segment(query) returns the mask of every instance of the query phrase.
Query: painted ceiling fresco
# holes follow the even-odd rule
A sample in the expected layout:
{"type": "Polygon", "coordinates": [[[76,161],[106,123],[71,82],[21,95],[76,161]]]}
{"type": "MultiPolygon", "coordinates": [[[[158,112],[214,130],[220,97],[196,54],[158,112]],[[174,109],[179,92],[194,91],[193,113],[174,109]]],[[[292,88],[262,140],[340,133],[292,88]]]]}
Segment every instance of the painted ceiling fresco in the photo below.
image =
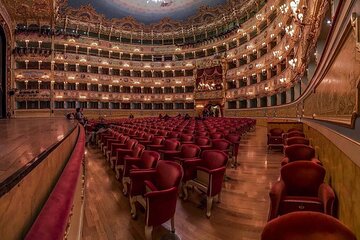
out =
{"type": "Polygon", "coordinates": [[[74,8],[78,8],[83,5],[92,5],[98,13],[102,14],[109,19],[116,18],[121,18],[131,16],[138,20],[140,22],[147,24],[158,22],[162,19],[168,17],[173,19],[182,21],[195,14],[201,6],[208,6],[213,7],[228,2],[225,0],[160,0],[156,1],[152,0],[68,0],[68,5],[74,8]]]}

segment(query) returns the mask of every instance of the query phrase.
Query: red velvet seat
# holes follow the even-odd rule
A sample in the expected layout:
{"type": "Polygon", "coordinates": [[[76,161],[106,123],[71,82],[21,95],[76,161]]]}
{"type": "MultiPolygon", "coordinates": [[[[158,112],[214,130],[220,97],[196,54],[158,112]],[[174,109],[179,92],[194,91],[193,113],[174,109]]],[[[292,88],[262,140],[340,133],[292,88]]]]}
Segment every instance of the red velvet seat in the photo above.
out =
{"type": "Polygon", "coordinates": [[[280,215],[295,211],[316,211],[325,213],[329,215],[333,215],[333,203],[336,196],[330,186],[324,183],[325,169],[321,166],[312,162],[306,161],[297,161],[287,164],[281,168],[281,180],[277,181],[272,187],[270,193],[270,202],[269,220],[273,219],[280,215]]]}
{"type": "Polygon", "coordinates": [[[232,153],[233,161],[232,165],[235,166],[237,165],[237,159],[238,153],[241,137],[240,135],[236,134],[230,134],[225,136],[225,139],[232,143],[232,153]]]}
{"type": "Polygon", "coordinates": [[[168,131],[164,130],[160,130],[157,132],[158,133],[154,135],[156,136],[160,136],[167,137],[168,135],[168,131]]]}
{"type": "Polygon", "coordinates": [[[228,157],[223,151],[215,150],[205,150],[201,155],[201,160],[187,160],[183,162],[184,176],[183,181],[184,201],[188,198],[187,188],[194,187],[199,190],[205,193],[207,197],[207,217],[211,217],[211,211],[213,199],[216,195],[220,202],[220,195],[225,172],[228,159],[228,157]]]}
{"type": "Polygon", "coordinates": [[[277,218],[267,223],[263,230],[261,237],[261,240],[331,240],[356,240],[356,236],[344,225],[340,221],[330,216],[321,213],[304,211],[305,212],[293,212],[277,218]]]}
{"type": "Polygon", "coordinates": [[[134,139],[130,139],[123,144],[117,144],[115,148],[113,148],[115,151],[115,155],[110,157],[110,164],[111,168],[115,169],[115,168],[123,165],[123,157],[131,153],[133,149],[138,143],[138,141],[134,139]]]}
{"type": "Polygon", "coordinates": [[[209,135],[210,134],[206,131],[197,131],[196,134],[196,136],[200,136],[205,137],[209,135]]]}
{"type": "Polygon", "coordinates": [[[164,145],[165,137],[161,136],[154,136],[154,137],[151,142],[151,143],[146,145],[147,149],[152,150],[158,150],[164,147],[164,145]]]}
{"type": "Polygon", "coordinates": [[[211,133],[210,136],[211,139],[222,139],[223,138],[223,134],[218,132],[213,132],[215,133],[211,133]]]}
{"type": "Polygon", "coordinates": [[[155,135],[153,135],[149,133],[145,133],[142,138],[134,138],[136,139],[140,142],[139,143],[143,144],[145,147],[146,143],[150,144],[154,136],[155,135]]]}
{"type": "Polygon", "coordinates": [[[109,137],[113,137],[116,132],[116,131],[112,129],[109,129],[106,131],[98,134],[98,140],[97,144],[100,146],[103,141],[104,138],[109,137]]]}
{"type": "Polygon", "coordinates": [[[295,136],[297,137],[293,137],[284,139],[284,152],[285,154],[285,149],[289,146],[296,144],[308,145],[309,147],[310,143],[309,139],[302,137],[295,136]]]}
{"type": "Polygon", "coordinates": [[[143,138],[145,134],[145,132],[143,131],[138,131],[136,135],[136,136],[131,137],[133,138],[139,141],[139,140],[143,140],[143,138]]]}
{"type": "Polygon", "coordinates": [[[103,149],[103,147],[106,142],[107,139],[111,139],[116,138],[116,137],[119,133],[115,131],[112,129],[110,130],[109,130],[103,133],[100,133],[98,136],[98,146],[99,146],[102,151],[103,149]]]}
{"type": "Polygon", "coordinates": [[[278,128],[272,128],[274,129],[270,129],[269,133],[267,135],[267,140],[268,150],[269,150],[273,147],[283,147],[283,136],[282,136],[284,132],[282,129],[278,128]]]}
{"type": "Polygon", "coordinates": [[[107,155],[106,154],[106,152],[111,148],[111,144],[116,142],[119,141],[120,137],[124,135],[123,134],[116,132],[115,133],[111,138],[110,136],[103,138],[103,140],[100,146],[100,147],[103,152],[103,154],[107,155]]]}
{"type": "Polygon", "coordinates": [[[155,169],[151,170],[130,170],[130,177],[131,181],[130,190],[130,195],[131,213],[133,218],[136,217],[136,209],[135,202],[140,203],[146,209],[145,214],[145,235],[146,239],[151,239],[152,230],[154,226],[157,226],[171,219],[171,231],[175,232],[174,223],[174,218],[176,207],[178,192],[178,187],[183,174],[181,166],[177,163],[169,161],[159,161],[155,169]]]}
{"type": "Polygon", "coordinates": [[[162,149],[175,150],[177,150],[176,149],[180,143],[176,140],[172,139],[163,139],[165,140],[158,144],[151,144],[146,147],[150,150],[153,150],[158,151],[162,149]]]}
{"type": "Polygon", "coordinates": [[[172,139],[177,139],[179,137],[179,133],[175,132],[169,132],[167,136],[167,138],[172,139]]]}
{"type": "Polygon", "coordinates": [[[291,128],[286,132],[288,133],[296,131],[297,132],[304,132],[300,129],[298,128],[291,128]]]}
{"type": "Polygon", "coordinates": [[[140,141],[140,143],[144,145],[146,147],[150,145],[162,145],[162,142],[166,139],[162,136],[153,136],[151,140],[149,141],[140,141]]]}
{"type": "Polygon", "coordinates": [[[229,141],[225,139],[214,139],[213,138],[211,147],[201,147],[202,150],[218,150],[222,151],[230,157],[231,157],[232,151],[232,143],[229,141]]]}
{"type": "MultiPolygon", "coordinates": [[[[157,163],[160,159],[160,155],[158,152],[154,151],[144,150],[141,155],[135,156],[125,156],[124,159],[124,164],[122,180],[123,186],[123,191],[126,196],[128,190],[128,186],[130,183],[130,177],[129,177],[131,168],[132,169],[146,169],[155,168],[155,167],[157,163]]],[[[120,178],[120,173],[119,176],[120,178]]]]}
{"type": "Polygon", "coordinates": [[[188,134],[181,134],[179,140],[182,144],[187,143],[194,143],[194,135],[188,134]]]}
{"type": "Polygon", "coordinates": [[[290,146],[286,147],[285,152],[285,156],[282,161],[281,164],[283,166],[290,162],[292,162],[302,160],[307,160],[321,165],[321,162],[316,158],[315,157],[315,149],[310,146],[305,145],[301,144],[295,144],[290,146]]]}
{"type": "Polygon", "coordinates": [[[112,141],[110,146],[108,150],[106,148],[105,151],[107,151],[103,154],[105,154],[108,161],[110,161],[112,157],[114,157],[116,154],[116,149],[118,148],[122,148],[126,142],[130,139],[128,136],[124,135],[121,134],[119,138],[115,141],[112,141]]]}
{"type": "Polygon", "coordinates": [[[173,157],[174,158],[170,160],[175,160],[179,162],[181,165],[185,160],[199,159],[201,151],[200,147],[194,144],[182,144],[180,150],[177,155],[173,157]]]}
{"type": "Polygon", "coordinates": [[[292,146],[290,145],[298,144],[309,145],[310,143],[309,139],[303,137],[299,137],[297,136],[295,137],[287,138],[284,143],[285,146],[292,146]]]}
{"type": "Polygon", "coordinates": [[[298,137],[303,137],[304,139],[305,135],[302,131],[296,130],[297,131],[288,132],[283,134],[283,142],[284,140],[284,143],[287,138],[298,137]]]}
{"type": "MultiPolygon", "coordinates": [[[[125,150],[125,148],[122,152],[117,154],[117,157],[120,158],[119,163],[124,163],[125,159],[128,158],[138,158],[142,155],[144,150],[145,150],[145,146],[141,145],[142,144],[138,144],[134,146],[132,150],[125,150]]],[[[117,165],[117,160],[116,158],[114,166],[115,165],[116,178],[119,180],[123,169],[124,164],[122,165],[117,165]]]]}
{"type": "MultiPolygon", "coordinates": [[[[158,150],[162,157],[161,158],[161,159],[168,160],[172,160],[175,155],[176,157],[179,153],[180,145],[181,145],[180,142],[175,139],[168,139],[164,141],[164,144],[162,148],[156,148],[153,150],[158,150]]],[[[154,148],[150,146],[150,150],[154,148]]]]}

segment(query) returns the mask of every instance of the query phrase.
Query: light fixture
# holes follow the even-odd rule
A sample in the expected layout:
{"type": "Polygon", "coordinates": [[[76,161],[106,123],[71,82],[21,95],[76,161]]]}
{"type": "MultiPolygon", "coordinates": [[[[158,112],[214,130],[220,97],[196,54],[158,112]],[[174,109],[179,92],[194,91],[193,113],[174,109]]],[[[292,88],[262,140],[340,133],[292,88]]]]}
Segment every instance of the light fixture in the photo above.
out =
{"type": "Polygon", "coordinates": [[[295,58],[288,61],[290,62],[287,62],[291,65],[292,69],[293,67],[294,69],[297,62],[297,59],[295,58]]]}

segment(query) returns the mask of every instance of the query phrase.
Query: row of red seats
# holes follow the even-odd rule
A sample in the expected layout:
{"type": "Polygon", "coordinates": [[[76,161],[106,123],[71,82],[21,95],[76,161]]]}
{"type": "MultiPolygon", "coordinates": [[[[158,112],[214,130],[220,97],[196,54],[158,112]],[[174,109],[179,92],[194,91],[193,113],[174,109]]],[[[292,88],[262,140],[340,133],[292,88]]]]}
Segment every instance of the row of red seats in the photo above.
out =
{"type": "Polygon", "coordinates": [[[310,141],[306,138],[304,133],[297,129],[290,129],[286,134],[280,129],[271,129],[268,135],[268,143],[271,146],[278,144],[284,149],[284,157],[281,162],[280,178],[272,187],[269,194],[270,198],[269,223],[265,228],[262,237],[263,240],[278,239],[294,239],[301,236],[305,239],[314,239],[309,232],[317,231],[326,233],[332,230],[322,227],[324,226],[337,225],[341,230],[341,234],[345,234],[348,238],[333,238],[336,239],[353,239],[350,231],[335,219],[333,219],[334,212],[333,207],[335,198],[335,194],[332,188],[324,182],[326,171],[321,162],[315,157],[315,149],[310,146],[310,141]],[[314,225],[307,224],[315,219],[323,219],[324,225],[317,225],[313,222],[314,225]],[[288,235],[275,231],[280,230],[281,226],[291,229],[291,231],[286,230],[288,235]],[[295,230],[294,222],[305,221],[307,222],[300,224],[307,227],[297,226],[300,228],[295,230]]]}
{"type": "Polygon", "coordinates": [[[207,194],[207,216],[210,217],[213,198],[219,199],[228,158],[237,155],[237,150],[241,136],[246,131],[251,129],[255,123],[246,119],[233,119],[229,121],[225,120],[230,123],[220,127],[233,128],[226,137],[218,130],[210,132],[209,129],[217,129],[220,121],[215,119],[207,121],[192,121],[176,120],[166,121],[147,119],[146,120],[133,122],[129,121],[120,123],[105,133],[99,135],[98,143],[107,159],[116,172],[116,177],[122,181],[125,195],[129,193],[132,217],[136,216],[135,202],[141,203],[146,210],[146,218],[145,231],[147,239],[151,239],[152,226],[159,225],[170,219],[173,232],[174,230],[174,218],[179,184],[181,183],[185,201],[188,195],[187,188],[195,187],[207,194]],[[239,124],[237,128],[235,124],[239,124]],[[228,141],[236,139],[232,142],[228,141]]]}

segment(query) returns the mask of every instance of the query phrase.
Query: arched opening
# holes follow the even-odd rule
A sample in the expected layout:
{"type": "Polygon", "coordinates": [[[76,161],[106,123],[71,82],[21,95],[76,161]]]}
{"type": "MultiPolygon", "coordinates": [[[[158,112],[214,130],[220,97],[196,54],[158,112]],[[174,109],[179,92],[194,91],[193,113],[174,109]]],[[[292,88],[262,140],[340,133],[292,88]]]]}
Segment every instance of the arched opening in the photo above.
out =
{"type": "Polygon", "coordinates": [[[4,30],[0,25],[0,118],[5,118],[6,116],[6,43],[6,38],[4,30]]]}

